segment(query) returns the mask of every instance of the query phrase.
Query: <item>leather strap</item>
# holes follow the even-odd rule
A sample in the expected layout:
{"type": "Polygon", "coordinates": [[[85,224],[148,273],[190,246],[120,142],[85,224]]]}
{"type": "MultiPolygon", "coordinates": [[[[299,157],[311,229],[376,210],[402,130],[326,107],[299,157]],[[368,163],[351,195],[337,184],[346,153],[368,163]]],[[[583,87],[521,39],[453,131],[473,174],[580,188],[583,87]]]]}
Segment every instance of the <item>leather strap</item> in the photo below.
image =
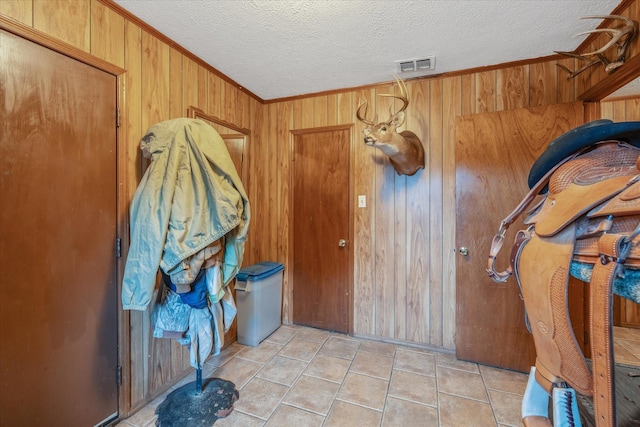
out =
{"type": "Polygon", "coordinates": [[[601,262],[597,262],[594,266],[590,283],[590,317],[591,349],[593,368],[593,399],[595,420],[598,427],[614,427],[616,423],[614,383],[614,369],[612,337],[612,283],[623,268],[623,264],[632,242],[626,242],[629,236],[617,234],[605,234],[599,240],[599,251],[601,255],[601,262]]]}
{"type": "Polygon", "coordinates": [[[544,187],[548,184],[549,180],[555,171],[562,165],[578,156],[582,151],[569,156],[561,161],[551,169],[534,185],[515,209],[505,218],[501,222],[498,232],[493,238],[488,259],[488,263],[486,271],[493,280],[500,283],[504,282],[513,274],[513,265],[509,265],[504,271],[498,272],[495,268],[495,260],[504,243],[504,238],[509,227],[529,206],[534,199],[538,196],[544,187]]]}

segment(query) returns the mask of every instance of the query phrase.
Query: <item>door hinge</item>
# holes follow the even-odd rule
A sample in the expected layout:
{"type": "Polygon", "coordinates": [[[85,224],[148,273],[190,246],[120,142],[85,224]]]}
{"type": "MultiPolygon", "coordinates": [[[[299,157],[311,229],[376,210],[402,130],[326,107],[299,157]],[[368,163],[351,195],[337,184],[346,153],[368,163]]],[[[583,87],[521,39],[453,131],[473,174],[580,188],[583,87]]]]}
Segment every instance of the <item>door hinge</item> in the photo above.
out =
{"type": "Polygon", "coordinates": [[[116,111],[116,128],[119,128],[121,123],[121,112],[120,108],[117,108],[116,111]]]}
{"type": "Polygon", "coordinates": [[[120,238],[116,238],[115,247],[116,254],[116,258],[120,258],[121,256],[121,240],[120,238]]]}
{"type": "Polygon", "coordinates": [[[120,386],[122,385],[122,367],[119,365],[118,364],[116,373],[117,379],[117,385],[120,386]]]}

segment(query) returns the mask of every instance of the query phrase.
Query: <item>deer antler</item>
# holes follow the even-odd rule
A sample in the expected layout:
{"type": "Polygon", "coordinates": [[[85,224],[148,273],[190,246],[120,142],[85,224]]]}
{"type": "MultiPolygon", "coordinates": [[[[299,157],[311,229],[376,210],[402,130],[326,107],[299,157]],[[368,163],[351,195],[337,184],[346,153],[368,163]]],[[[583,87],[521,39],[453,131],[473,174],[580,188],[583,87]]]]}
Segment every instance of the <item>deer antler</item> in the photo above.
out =
{"type": "MultiPolygon", "coordinates": [[[[407,107],[409,103],[408,95],[408,91],[404,82],[405,81],[399,80],[394,74],[394,78],[398,84],[400,91],[400,95],[388,94],[378,94],[379,96],[386,97],[390,97],[399,99],[403,102],[403,106],[394,114],[390,107],[390,116],[392,117],[404,111],[407,107]]],[[[366,118],[368,108],[368,104],[366,100],[364,100],[359,102],[356,114],[357,119],[366,124],[373,126],[377,125],[377,115],[372,122],[366,118]],[[364,109],[364,118],[361,113],[362,109],[364,109]]]]}
{"type": "MultiPolygon", "coordinates": [[[[623,21],[625,27],[619,28],[604,28],[583,32],[575,35],[575,37],[582,35],[594,33],[607,33],[611,38],[611,40],[598,50],[582,54],[584,56],[591,56],[603,53],[608,49],[615,44],[620,47],[619,43],[624,36],[629,35],[633,35],[635,32],[635,26],[634,21],[626,17],[619,15],[606,15],[602,16],[587,16],[580,19],[617,19],[623,21]]],[[[622,43],[628,43],[628,40],[632,37],[628,36],[622,43]]]]}
{"type": "Polygon", "coordinates": [[[361,110],[364,106],[364,113],[365,117],[366,117],[368,109],[367,100],[362,100],[364,101],[360,101],[356,112],[356,116],[358,120],[366,124],[371,126],[375,126],[376,125],[376,121],[372,121],[368,120],[361,115],[361,110]]]}
{"type": "Polygon", "coordinates": [[[597,54],[597,58],[593,59],[589,59],[577,54],[570,52],[561,52],[557,51],[556,53],[560,53],[583,61],[589,61],[577,70],[573,71],[561,64],[555,64],[561,69],[568,73],[568,79],[573,78],[590,67],[597,64],[602,63],[608,66],[610,63],[603,54],[597,54]]]}
{"type": "Polygon", "coordinates": [[[604,33],[610,36],[611,40],[599,49],[592,52],[582,54],[578,54],[570,52],[556,51],[556,53],[562,54],[588,62],[577,70],[571,71],[565,66],[558,64],[558,67],[564,70],[569,74],[567,79],[572,78],[594,65],[601,63],[605,66],[605,71],[610,74],[616,69],[623,65],[626,58],[626,52],[630,42],[636,32],[635,22],[628,18],[620,15],[605,15],[603,16],[588,16],[580,19],[616,19],[621,20],[625,25],[621,28],[602,28],[576,34],[575,36],[594,33],[604,33]],[[617,56],[612,62],[604,56],[604,52],[614,45],[617,45],[617,56]],[[594,56],[597,58],[588,58],[594,56]]]}
{"type": "Polygon", "coordinates": [[[406,109],[409,103],[408,94],[407,88],[405,83],[394,75],[393,76],[397,83],[400,90],[400,96],[392,94],[381,94],[378,96],[392,97],[403,101],[403,106],[396,113],[392,113],[390,108],[390,115],[393,116],[402,112],[406,109]]]}

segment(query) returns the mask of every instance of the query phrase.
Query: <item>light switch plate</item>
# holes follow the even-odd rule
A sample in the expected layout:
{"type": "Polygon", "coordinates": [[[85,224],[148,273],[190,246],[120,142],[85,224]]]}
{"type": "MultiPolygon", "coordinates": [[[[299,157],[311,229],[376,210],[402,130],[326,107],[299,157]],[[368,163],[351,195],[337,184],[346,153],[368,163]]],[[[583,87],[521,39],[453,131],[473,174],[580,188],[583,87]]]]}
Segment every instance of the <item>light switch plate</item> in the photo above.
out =
{"type": "Polygon", "coordinates": [[[361,208],[365,208],[366,206],[366,196],[364,195],[358,195],[358,207],[361,208]]]}

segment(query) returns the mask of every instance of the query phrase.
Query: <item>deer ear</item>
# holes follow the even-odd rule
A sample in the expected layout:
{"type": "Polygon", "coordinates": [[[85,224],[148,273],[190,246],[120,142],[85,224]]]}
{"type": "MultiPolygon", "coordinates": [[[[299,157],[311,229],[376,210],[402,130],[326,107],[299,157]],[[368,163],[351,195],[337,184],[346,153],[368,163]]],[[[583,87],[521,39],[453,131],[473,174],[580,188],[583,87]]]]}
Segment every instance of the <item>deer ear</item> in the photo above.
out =
{"type": "Polygon", "coordinates": [[[405,120],[405,115],[404,111],[400,111],[393,116],[390,123],[396,128],[402,126],[405,120]]]}

